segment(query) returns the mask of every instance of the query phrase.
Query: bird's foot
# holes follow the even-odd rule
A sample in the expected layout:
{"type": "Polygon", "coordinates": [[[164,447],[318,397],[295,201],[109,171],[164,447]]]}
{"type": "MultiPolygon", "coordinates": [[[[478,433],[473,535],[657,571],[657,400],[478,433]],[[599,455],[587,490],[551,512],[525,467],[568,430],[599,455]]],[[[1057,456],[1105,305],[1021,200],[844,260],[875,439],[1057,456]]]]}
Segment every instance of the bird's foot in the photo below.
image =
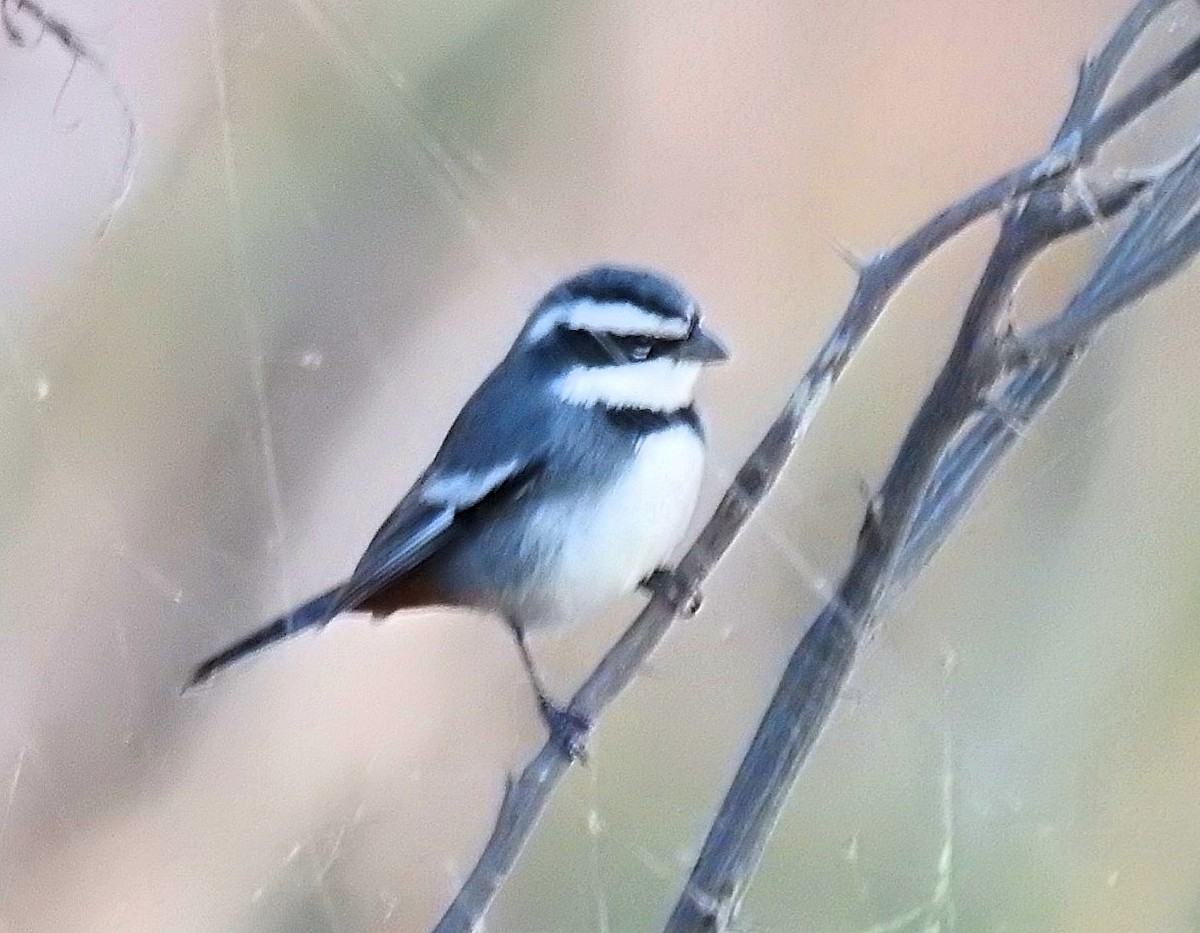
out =
{"type": "Polygon", "coordinates": [[[543,696],[538,699],[539,710],[549,732],[550,739],[567,759],[573,762],[577,761],[586,764],[587,759],[586,742],[592,726],[591,720],[567,709],[556,706],[543,696]]]}
{"type": "Polygon", "coordinates": [[[653,571],[639,583],[639,587],[655,595],[659,595],[679,608],[682,615],[687,618],[694,616],[700,610],[703,600],[702,594],[696,589],[684,582],[676,569],[661,567],[653,571]]]}

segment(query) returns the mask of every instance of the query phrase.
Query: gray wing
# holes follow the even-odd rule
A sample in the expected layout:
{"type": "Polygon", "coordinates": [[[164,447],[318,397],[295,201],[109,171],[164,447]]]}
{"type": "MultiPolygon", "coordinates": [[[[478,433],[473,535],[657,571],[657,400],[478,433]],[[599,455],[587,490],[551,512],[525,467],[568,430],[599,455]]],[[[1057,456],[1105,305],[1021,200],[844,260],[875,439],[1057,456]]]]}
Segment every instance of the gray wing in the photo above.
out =
{"type": "Polygon", "coordinates": [[[520,494],[537,475],[544,462],[541,457],[515,457],[509,461],[477,471],[449,471],[432,468],[396,508],[377,531],[339,595],[337,612],[353,608],[396,582],[454,539],[462,526],[461,519],[474,509],[499,504],[520,494]]]}
{"type": "Polygon", "coordinates": [[[428,470],[377,531],[343,590],[338,611],[349,609],[381,591],[453,540],[463,526],[456,520],[473,509],[500,504],[524,491],[546,466],[554,429],[555,410],[544,394],[529,389],[539,381],[511,357],[488,376],[460,411],[428,470]]]}

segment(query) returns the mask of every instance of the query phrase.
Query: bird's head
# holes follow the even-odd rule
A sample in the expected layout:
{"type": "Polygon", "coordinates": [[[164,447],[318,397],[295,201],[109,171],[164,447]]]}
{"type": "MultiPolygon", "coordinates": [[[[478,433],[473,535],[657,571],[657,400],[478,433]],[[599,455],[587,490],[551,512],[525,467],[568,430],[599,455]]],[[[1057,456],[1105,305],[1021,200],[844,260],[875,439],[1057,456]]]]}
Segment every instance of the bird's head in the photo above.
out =
{"type": "Polygon", "coordinates": [[[724,346],[701,325],[701,314],[695,300],[677,284],[659,274],[638,268],[604,265],[574,275],[551,289],[533,310],[513,349],[531,355],[552,370],[552,388],[566,403],[669,412],[685,408],[692,403],[695,383],[702,366],[729,358],[724,346]]]}

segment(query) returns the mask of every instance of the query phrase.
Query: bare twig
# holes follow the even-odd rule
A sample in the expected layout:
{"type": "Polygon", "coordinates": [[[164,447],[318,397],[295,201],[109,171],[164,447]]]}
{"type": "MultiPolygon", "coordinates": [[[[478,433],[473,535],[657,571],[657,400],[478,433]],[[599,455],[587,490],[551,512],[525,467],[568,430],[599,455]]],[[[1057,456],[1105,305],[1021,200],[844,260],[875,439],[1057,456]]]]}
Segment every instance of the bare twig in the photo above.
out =
{"type": "Polygon", "coordinates": [[[979,492],[989,472],[1019,438],[1028,422],[1058,390],[1070,370],[1072,361],[1044,361],[1015,377],[987,404],[977,420],[970,425],[940,461],[918,511],[894,572],[893,586],[900,590],[923,567],[979,492]]]}
{"type": "MultiPolygon", "coordinates": [[[[1070,126],[1047,154],[1023,164],[943,211],[890,251],[857,262],[859,279],[846,311],[773,425],[740,470],[714,514],[678,567],[683,592],[675,603],[655,596],[570,701],[570,711],[593,721],[626,686],[644,659],[655,649],[676,617],[685,599],[695,593],[775,481],[793,447],[812,422],[824,398],[901,283],[937,249],[976,220],[1045,187],[1052,194],[1026,201],[1021,210],[1037,211],[1042,225],[1021,227],[1027,243],[1009,233],[1005,246],[1027,253],[1025,262],[1050,241],[1096,221],[1081,205],[1069,210],[1061,196],[1067,178],[1106,142],[1200,67],[1200,43],[1197,39],[1094,119],[1094,113],[1120,60],[1103,53],[1080,73],[1088,88],[1077,93],[1073,109],[1090,119],[1070,126]]],[[[567,765],[553,743],[547,743],[517,779],[509,782],[493,831],[476,865],[437,926],[436,933],[474,930],[511,870],[567,765]]],[[[913,528],[913,554],[921,542],[931,543],[945,524],[938,517],[956,516],[969,498],[946,478],[936,485],[946,497],[913,528]]],[[[996,263],[997,280],[977,297],[971,343],[988,333],[1016,279],[996,263]]],[[[800,678],[807,685],[830,682],[829,706],[853,656],[852,645],[825,642],[829,656],[805,662],[814,669],[800,678]]],[[[849,633],[854,627],[833,607],[810,629],[810,644],[826,630],[849,633]]],[[[1142,186],[1128,185],[1099,198],[1101,212],[1114,213],[1124,208],[1142,186]]],[[[905,499],[919,500],[937,460],[915,474],[905,499]]],[[[881,522],[894,526],[901,514],[894,505],[902,471],[897,471],[881,522]]],[[[985,437],[978,437],[958,458],[965,461],[967,452],[994,451],[984,443],[996,432],[993,426],[985,437]]],[[[1145,23],[1165,4],[1160,0],[1139,4],[1145,23]]],[[[965,420],[986,384],[980,384],[958,416],[955,421],[965,420]]],[[[1141,28],[1124,25],[1125,44],[1131,47],[1141,28]]],[[[938,427],[939,451],[956,432],[938,427]]],[[[992,461],[982,456],[975,469],[981,476],[992,461]]],[[[899,548],[888,548],[888,565],[898,557],[899,548]]],[[[733,903],[718,892],[711,904],[733,903]]]]}
{"type": "MultiPolygon", "coordinates": [[[[981,489],[984,478],[1015,442],[1030,419],[1055,395],[1072,366],[1072,360],[1053,359],[1038,362],[1010,379],[990,405],[943,457],[915,519],[896,574],[900,587],[924,565],[981,489]]],[[[1083,62],[1073,99],[1054,139],[1052,150],[1078,141],[1094,118],[1123,62],[1152,21],[1170,4],[1157,0],[1139,0],[1098,55],[1083,62]]],[[[1182,81],[1196,65],[1190,52],[1193,43],[1174,60],[1143,81],[1142,86],[1166,87],[1182,81]]],[[[1125,112],[1136,103],[1134,95],[1126,95],[1127,106],[1115,109],[1125,112]]]]}
{"type": "Polygon", "coordinates": [[[64,81],[63,90],[70,79],[79,60],[87,63],[109,87],[116,99],[126,126],[126,137],[124,153],[114,193],[102,217],[97,236],[103,238],[117,212],[124,203],[131,191],[138,154],[139,124],[123,88],[113,75],[107,63],[83,41],[69,25],[46,10],[38,0],[0,0],[0,22],[10,42],[20,47],[33,47],[48,33],[72,56],[71,68],[64,81]],[[18,24],[17,15],[25,13],[40,29],[38,35],[30,40],[18,24]]]}
{"type": "MultiPolygon", "coordinates": [[[[1056,358],[1042,358],[1035,363],[1027,355],[1022,358],[1029,365],[1000,389],[998,397],[993,398],[1000,373],[992,369],[991,386],[973,421],[941,456],[913,519],[893,574],[892,587],[901,589],[927,562],[981,488],[991,468],[1019,437],[1032,416],[1056,393],[1077,354],[1074,349],[1056,358]]],[[[1146,187],[1142,181],[1105,194],[1090,204],[1080,204],[1062,213],[1056,222],[1048,222],[1043,233],[1054,233],[1054,223],[1058,223],[1057,238],[1091,224],[1098,224],[1124,209],[1146,187]]],[[[1006,333],[1001,339],[1000,366],[1004,366],[1009,345],[1024,343],[1006,333]]]]}
{"type": "Polygon", "coordinates": [[[1111,246],[1095,273],[1058,316],[1025,335],[1007,340],[1008,361],[1019,364],[1033,358],[1055,358],[1079,349],[1102,323],[1122,308],[1171,276],[1194,255],[1200,242],[1200,215],[1192,214],[1200,191],[1200,147],[1199,143],[1153,186],[1154,196],[1147,201],[1126,230],[1111,246]]]}
{"type": "Polygon", "coordinates": [[[1128,16],[1103,51],[1081,69],[1079,87],[1051,149],[1041,162],[1046,183],[1007,206],[996,246],[964,316],[957,341],[907,433],[872,508],[867,512],[850,566],[833,600],[820,612],[798,645],[709,833],[695,867],[666,927],[669,933],[725,930],[735,915],[786,796],[835,705],[862,641],[872,628],[886,595],[897,593],[931,556],[1023,426],[1045,405],[1059,387],[1083,347],[1103,321],[1178,270],[1200,247],[1194,211],[1200,191],[1200,157],[1194,152],[1145,188],[1144,203],[1134,220],[1101,260],[1097,271],[1057,318],[1025,337],[1005,338],[1001,318],[1024,268],[1053,241],[1125,208],[1139,192],[1125,188],[1072,208],[1066,207],[1075,173],[1092,159],[1102,143],[1200,68],[1193,43],[1105,111],[1098,107],[1126,55],[1169,2],[1142,0],[1128,16]]]}
{"type": "Polygon", "coordinates": [[[1162,0],[1139,0],[1134,9],[1129,12],[1098,55],[1088,58],[1081,64],[1079,77],[1073,98],[1055,140],[1055,144],[1081,130],[1092,122],[1116,74],[1132,49],[1151,23],[1165,7],[1162,0]]]}

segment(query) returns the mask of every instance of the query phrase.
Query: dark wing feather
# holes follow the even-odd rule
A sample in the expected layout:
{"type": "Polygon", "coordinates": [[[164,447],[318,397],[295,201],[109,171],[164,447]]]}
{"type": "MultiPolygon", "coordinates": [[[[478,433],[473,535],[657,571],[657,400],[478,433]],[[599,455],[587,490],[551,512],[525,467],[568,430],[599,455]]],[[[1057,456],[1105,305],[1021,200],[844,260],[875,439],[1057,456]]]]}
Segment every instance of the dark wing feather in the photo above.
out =
{"type": "Polygon", "coordinates": [[[407,499],[397,507],[376,533],[351,576],[342,587],[334,614],[354,608],[370,597],[401,578],[447,543],[454,531],[455,508],[441,503],[427,503],[413,496],[413,501],[407,499]]]}
{"type": "Polygon", "coordinates": [[[337,611],[351,609],[383,590],[453,539],[463,526],[454,520],[467,513],[501,504],[520,494],[543,468],[554,431],[551,423],[555,409],[545,394],[529,391],[540,379],[521,368],[524,364],[510,358],[506,364],[493,371],[466,403],[450,429],[430,467],[375,534],[346,585],[337,611]]]}
{"type": "Polygon", "coordinates": [[[515,459],[491,470],[459,475],[432,471],[425,476],[378,530],[343,589],[338,611],[353,609],[399,580],[453,539],[462,530],[462,519],[475,510],[498,506],[520,495],[541,470],[545,461],[541,455],[530,459],[515,459]]]}

